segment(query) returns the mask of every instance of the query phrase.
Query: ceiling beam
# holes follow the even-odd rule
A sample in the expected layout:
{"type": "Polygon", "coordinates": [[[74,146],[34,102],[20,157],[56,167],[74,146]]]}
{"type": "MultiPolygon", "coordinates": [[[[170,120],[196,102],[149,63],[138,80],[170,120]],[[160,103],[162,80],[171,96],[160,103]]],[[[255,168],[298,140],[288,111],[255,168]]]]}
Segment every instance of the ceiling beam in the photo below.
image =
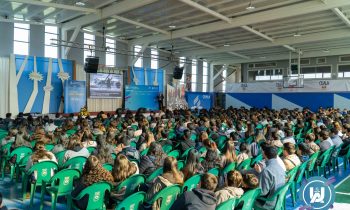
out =
{"type": "Polygon", "coordinates": [[[130,0],[125,0],[120,2],[104,8],[99,11],[102,11],[98,14],[92,14],[86,15],[63,24],[63,29],[65,30],[69,30],[73,28],[77,25],[85,26],[100,20],[111,17],[111,16],[116,15],[147,5],[155,2],[159,0],[144,0],[140,1],[130,0]]]}
{"type": "Polygon", "coordinates": [[[84,12],[91,13],[97,13],[98,11],[99,10],[89,8],[79,7],[71,5],[61,4],[58,3],[44,2],[36,0],[4,0],[7,1],[20,3],[33,5],[47,7],[51,7],[60,9],[64,9],[74,11],[84,12]]]}
{"type": "Polygon", "coordinates": [[[25,4],[23,4],[21,5],[14,10],[13,13],[14,14],[18,13],[26,7],[28,6],[25,4]]]}
{"type": "Polygon", "coordinates": [[[350,31],[347,29],[339,29],[341,30],[336,30],[325,32],[316,33],[304,35],[300,37],[292,37],[294,36],[284,38],[274,39],[274,42],[259,41],[239,44],[232,45],[228,47],[221,47],[214,50],[210,49],[204,49],[187,51],[181,53],[181,56],[200,55],[204,55],[209,54],[226,52],[237,51],[249,50],[253,49],[273,47],[288,45],[307,43],[321,41],[330,40],[335,39],[350,38],[350,31]]]}
{"type": "MultiPolygon", "coordinates": [[[[37,8],[33,10],[32,9],[29,15],[28,12],[25,16],[26,19],[32,19],[30,18],[34,17],[42,12],[47,8],[44,7],[39,7],[37,8]]],[[[52,0],[48,0],[46,1],[47,3],[52,2],[52,0]]]]}
{"type": "Polygon", "coordinates": [[[335,8],[331,10],[345,23],[345,24],[350,27],[350,21],[348,17],[338,8],[335,8]]]}
{"type": "Polygon", "coordinates": [[[60,27],[60,25],[58,24],[49,23],[45,23],[33,21],[16,20],[12,19],[7,19],[0,17],[0,22],[18,23],[21,23],[35,25],[40,25],[51,26],[55,26],[60,27]]]}
{"type": "MultiPolygon", "coordinates": [[[[221,30],[239,27],[245,25],[249,25],[261,23],[275,20],[285,18],[297,16],[306,14],[328,10],[339,7],[350,5],[350,0],[334,0],[327,2],[327,4],[317,1],[308,1],[300,3],[282,7],[254,13],[249,14],[242,16],[237,17],[232,19],[231,23],[224,21],[218,21],[188,28],[176,30],[173,33],[173,38],[180,38],[182,37],[208,33],[221,30]]],[[[133,44],[152,43],[169,39],[169,37],[164,35],[155,35],[153,36],[145,37],[137,39],[131,41],[133,44]]]]}
{"type": "MultiPolygon", "coordinates": [[[[335,56],[339,55],[350,54],[350,48],[341,48],[337,49],[331,49],[329,53],[326,53],[321,50],[315,51],[309,51],[303,52],[302,57],[303,58],[319,57],[330,56],[335,56]]],[[[271,61],[284,60],[288,60],[289,58],[289,54],[287,51],[285,54],[281,54],[274,56],[263,58],[254,58],[249,60],[249,63],[254,62],[264,62],[271,61]]],[[[221,60],[213,61],[214,66],[215,65],[230,64],[238,64],[247,63],[247,61],[243,59],[237,59],[235,60],[221,60]]],[[[296,53],[294,58],[298,58],[296,53]]]]}
{"type": "Polygon", "coordinates": [[[231,22],[231,18],[225,16],[217,12],[206,7],[195,2],[191,0],[178,0],[184,3],[197,9],[209,14],[220,19],[229,23],[231,22]]]}

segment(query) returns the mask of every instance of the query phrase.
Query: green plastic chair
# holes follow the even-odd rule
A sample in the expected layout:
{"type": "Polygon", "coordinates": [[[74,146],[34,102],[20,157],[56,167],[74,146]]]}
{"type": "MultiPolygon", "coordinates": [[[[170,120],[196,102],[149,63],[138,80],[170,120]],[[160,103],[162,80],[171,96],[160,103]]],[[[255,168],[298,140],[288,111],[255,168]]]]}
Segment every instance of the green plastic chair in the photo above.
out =
{"type": "Polygon", "coordinates": [[[60,196],[66,196],[67,200],[67,207],[70,208],[71,206],[72,200],[70,195],[73,190],[73,182],[80,177],[80,173],[78,170],[74,169],[63,169],[54,175],[47,183],[43,181],[43,186],[42,184],[41,190],[40,209],[44,208],[43,207],[44,199],[44,195],[45,191],[49,193],[51,196],[51,204],[52,210],[56,210],[57,198],[60,196]],[[45,186],[48,184],[50,186],[45,186]]]}
{"type": "Polygon", "coordinates": [[[10,157],[10,150],[13,143],[14,142],[10,142],[1,147],[1,151],[2,155],[1,160],[0,164],[1,163],[2,179],[4,179],[5,168],[6,164],[10,157]]]}
{"type": "Polygon", "coordinates": [[[243,196],[236,201],[236,207],[240,207],[241,205],[241,210],[252,210],[253,208],[254,202],[255,202],[257,197],[260,195],[261,191],[261,189],[259,188],[255,188],[257,189],[250,190],[243,194],[243,196]]]}
{"type": "Polygon", "coordinates": [[[185,164],[185,161],[182,160],[177,162],[178,170],[180,171],[184,168],[185,164]]]}
{"type": "Polygon", "coordinates": [[[191,148],[186,149],[181,156],[182,161],[183,160],[187,160],[188,153],[193,149],[195,148],[193,147],[189,147],[191,148]]]}
{"type": "Polygon", "coordinates": [[[278,149],[278,156],[281,156],[283,152],[283,148],[281,147],[279,148],[278,149]]]}
{"type": "Polygon", "coordinates": [[[111,155],[113,160],[115,160],[117,156],[115,153],[112,153],[111,155]]]}
{"type": "Polygon", "coordinates": [[[233,198],[227,200],[226,201],[219,204],[216,208],[216,210],[227,210],[231,209],[231,210],[235,208],[236,203],[237,199],[233,198]]]}
{"type": "Polygon", "coordinates": [[[161,167],[159,168],[154,171],[147,177],[146,182],[148,183],[152,181],[157,177],[163,174],[163,167],[161,167]]]}
{"type": "Polygon", "coordinates": [[[209,172],[206,172],[214,175],[218,177],[219,175],[219,169],[217,168],[213,168],[207,171],[209,172]]]}
{"type": "MultiPolygon", "coordinates": [[[[272,208],[275,210],[285,210],[286,208],[286,194],[289,188],[291,183],[286,183],[286,184],[278,189],[274,194],[274,195],[268,198],[261,197],[257,199],[267,201],[272,201],[276,200],[276,203],[274,207],[272,208]]],[[[256,206],[254,204],[254,209],[258,210],[263,209],[256,206]]]]}
{"type": "Polygon", "coordinates": [[[196,141],[197,137],[197,135],[193,133],[192,133],[190,137],[190,138],[192,141],[196,141]]]}
{"type": "Polygon", "coordinates": [[[168,156],[171,156],[177,159],[180,157],[180,151],[178,150],[175,150],[171,151],[169,154],[168,152],[168,156]]]}
{"type": "Polygon", "coordinates": [[[55,146],[54,144],[47,144],[46,143],[45,148],[47,151],[51,151],[55,146]]]}
{"type": "Polygon", "coordinates": [[[299,166],[298,172],[295,178],[295,182],[293,188],[293,194],[295,195],[293,201],[293,206],[295,205],[297,196],[297,189],[298,185],[301,185],[306,169],[310,161],[310,159],[307,161],[306,161],[299,166]]]}
{"type": "Polygon", "coordinates": [[[37,177],[35,182],[34,183],[30,183],[30,208],[31,208],[33,204],[34,195],[37,186],[42,186],[44,181],[45,182],[49,182],[49,181],[53,175],[52,171],[57,171],[58,167],[56,163],[52,161],[45,161],[34,164],[28,171],[24,171],[23,175],[22,186],[23,198],[23,202],[26,198],[26,192],[29,179],[36,170],[37,177]]]}
{"type": "Polygon", "coordinates": [[[144,192],[138,192],[131,195],[125,199],[120,203],[116,206],[115,210],[136,210],[141,209],[142,203],[144,202],[146,195],[146,193],[144,192]]]}
{"type": "Polygon", "coordinates": [[[196,174],[198,175],[195,175],[191,177],[187,180],[184,183],[182,187],[182,193],[186,192],[187,191],[193,191],[191,190],[197,188],[198,184],[199,184],[201,179],[201,175],[200,174],[196,174]]]}
{"type": "Polygon", "coordinates": [[[70,129],[72,130],[67,130],[66,133],[68,137],[69,137],[77,132],[76,131],[75,129],[70,129]]]}
{"type": "Polygon", "coordinates": [[[335,147],[335,145],[334,145],[322,153],[318,158],[318,159],[320,163],[317,167],[318,176],[320,176],[320,173],[323,172],[325,178],[326,176],[327,178],[327,172],[326,167],[327,167],[330,161],[332,153],[335,147]]]}
{"type": "MultiPolygon", "coordinates": [[[[13,177],[15,170],[18,170],[18,165],[25,156],[33,154],[32,153],[32,149],[30,147],[24,146],[20,146],[12,151],[9,156],[8,161],[15,155],[17,156],[14,165],[11,164],[10,167],[11,174],[10,175],[12,181],[13,177]]],[[[4,178],[4,169],[3,167],[2,174],[2,178],[4,178]]],[[[19,171],[17,174],[17,181],[18,179],[19,171]]]]}
{"type": "Polygon", "coordinates": [[[218,149],[221,151],[224,147],[227,141],[227,137],[223,135],[220,135],[216,142],[218,146],[218,149]]]}
{"type": "Polygon", "coordinates": [[[58,162],[58,166],[61,167],[62,167],[64,161],[64,157],[66,152],[66,150],[62,150],[64,151],[61,151],[55,154],[55,156],[58,162]]]}
{"type": "Polygon", "coordinates": [[[341,156],[339,156],[339,158],[343,158],[344,171],[345,170],[346,170],[348,162],[350,158],[350,145],[349,145],[345,148],[343,149],[347,150],[347,153],[345,155],[341,156]]]}
{"type": "Polygon", "coordinates": [[[223,170],[223,173],[226,174],[231,171],[234,170],[235,170],[236,164],[236,162],[231,162],[233,163],[229,163],[228,166],[227,164],[223,170]]]}
{"type": "Polygon", "coordinates": [[[339,152],[341,151],[343,144],[342,142],[342,144],[335,148],[331,156],[331,164],[333,168],[333,172],[335,172],[336,167],[339,172],[339,164],[338,160],[339,152]]]}
{"type": "Polygon", "coordinates": [[[65,162],[62,168],[71,168],[76,169],[80,171],[80,173],[82,173],[84,166],[87,160],[87,158],[82,156],[76,156],[78,157],[74,157],[70,159],[65,162]]]}
{"type": "Polygon", "coordinates": [[[147,148],[143,150],[140,154],[142,156],[148,155],[147,154],[149,150],[149,148],[147,148]]]}
{"type": "Polygon", "coordinates": [[[286,174],[286,178],[288,179],[287,183],[290,183],[290,190],[292,198],[292,203],[294,208],[296,197],[296,195],[294,191],[295,181],[300,166],[297,166],[295,167],[286,174]]]}
{"type": "Polygon", "coordinates": [[[250,158],[247,159],[242,162],[237,166],[237,170],[248,170],[250,167],[252,159],[250,158]]]}
{"type": "Polygon", "coordinates": [[[86,149],[88,150],[91,155],[95,150],[97,148],[93,147],[87,147],[86,149]]]}
{"type": "Polygon", "coordinates": [[[38,140],[32,140],[30,143],[32,147],[33,148],[34,148],[37,141],[38,140]]]}
{"type": "Polygon", "coordinates": [[[159,200],[160,206],[160,210],[169,210],[172,205],[181,191],[181,187],[178,185],[173,185],[163,189],[157,193],[148,201],[146,202],[150,205],[151,205],[159,200]]]}
{"type": "Polygon", "coordinates": [[[166,144],[161,148],[163,148],[163,152],[167,154],[167,153],[171,152],[173,148],[172,149],[172,145],[168,144],[166,144]]]}
{"type": "Polygon", "coordinates": [[[129,196],[138,190],[139,186],[144,183],[145,183],[145,176],[141,174],[136,174],[131,176],[122,182],[116,187],[115,191],[118,192],[124,188],[125,188],[125,192],[124,197],[125,198],[129,196]]]}
{"type": "Polygon", "coordinates": [[[320,151],[317,152],[311,155],[310,159],[309,157],[309,162],[307,167],[305,175],[306,175],[306,179],[307,178],[312,175],[314,175],[314,171],[316,163],[317,160],[320,153],[320,151]]]}
{"type": "Polygon", "coordinates": [[[104,168],[109,171],[111,172],[113,169],[113,165],[108,163],[104,163],[106,164],[103,164],[103,168],[104,168]]]}
{"type": "Polygon", "coordinates": [[[260,154],[259,155],[252,159],[251,164],[250,163],[251,167],[255,167],[253,166],[263,160],[263,156],[264,155],[260,154]]]}
{"type": "MultiPolygon", "coordinates": [[[[101,209],[105,210],[106,208],[104,201],[106,192],[110,192],[111,190],[111,185],[107,182],[100,182],[89,186],[82,191],[76,196],[78,197],[72,197],[73,200],[77,200],[78,201],[84,197],[84,196],[88,195],[88,202],[86,210],[92,210],[101,209]]],[[[78,209],[74,204],[74,202],[72,202],[72,206],[74,209],[78,209]]]]}
{"type": "Polygon", "coordinates": [[[201,147],[198,151],[200,154],[204,154],[207,150],[207,148],[206,147],[201,147]]]}
{"type": "Polygon", "coordinates": [[[168,134],[168,139],[171,139],[176,138],[176,135],[174,131],[170,132],[168,134]]]}

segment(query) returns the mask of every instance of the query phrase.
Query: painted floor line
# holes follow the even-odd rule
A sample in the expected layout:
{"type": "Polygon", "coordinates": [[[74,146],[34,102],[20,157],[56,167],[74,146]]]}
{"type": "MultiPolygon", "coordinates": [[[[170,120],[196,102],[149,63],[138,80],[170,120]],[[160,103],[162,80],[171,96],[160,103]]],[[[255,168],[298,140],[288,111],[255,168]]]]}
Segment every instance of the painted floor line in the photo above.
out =
{"type": "Polygon", "coordinates": [[[341,181],[336,185],[335,184],[335,188],[336,188],[344,182],[349,178],[350,178],[350,175],[349,175],[341,181]]]}
{"type": "Polygon", "coordinates": [[[336,192],[336,194],[349,195],[350,195],[350,193],[340,192],[336,192]]]}

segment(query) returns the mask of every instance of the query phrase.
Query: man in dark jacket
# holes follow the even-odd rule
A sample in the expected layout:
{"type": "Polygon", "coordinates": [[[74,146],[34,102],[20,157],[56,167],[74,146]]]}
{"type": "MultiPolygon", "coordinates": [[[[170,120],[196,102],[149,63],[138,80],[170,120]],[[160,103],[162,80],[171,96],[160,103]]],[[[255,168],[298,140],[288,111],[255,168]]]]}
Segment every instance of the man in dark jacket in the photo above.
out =
{"type": "Polygon", "coordinates": [[[123,136],[119,138],[118,137],[117,144],[117,151],[119,150],[120,152],[118,153],[125,155],[129,160],[133,160],[133,159],[138,161],[140,160],[140,156],[139,151],[135,148],[130,146],[131,138],[130,140],[127,136],[123,136]]]}
{"type": "Polygon", "coordinates": [[[178,198],[174,203],[171,208],[171,210],[179,210],[177,209],[186,210],[215,210],[216,206],[216,202],[217,200],[215,196],[214,192],[217,186],[218,182],[217,178],[214,175],[207,173],[201,177],[201,188],[197,188],[192,190],[193,191],[187,191],[178,197],[178,198]]]}
{"type": "Polygon", "coordinates": [[[185,131],[184,129],[184,133],[183,140],[180,141],[179,148],[182,154],[183,153],[189,148],[194,147],[195,147],[195,141],[192,141],[191,138],[191,131],[186,129],[185,131]]]}

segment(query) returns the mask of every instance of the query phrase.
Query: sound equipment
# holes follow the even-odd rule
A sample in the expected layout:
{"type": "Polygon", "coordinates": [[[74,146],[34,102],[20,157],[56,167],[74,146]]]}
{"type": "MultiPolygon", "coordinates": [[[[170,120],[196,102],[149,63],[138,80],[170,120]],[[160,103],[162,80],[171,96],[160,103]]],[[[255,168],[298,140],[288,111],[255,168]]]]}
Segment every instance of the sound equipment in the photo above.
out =
{"type": "Polygon", "coordinates": [[[97,73],[99,62],[99,57],[87,57],[85,60],[85,62],[84,69],[86,73],[97,73]]]}
{"type": "Polygon", "coordinates": [[[175,79],[180,80],[182,78],[183,74],[184,67],[181,67],[181,68],[177,66],[174,68],[173,77],[175,79]]]}

